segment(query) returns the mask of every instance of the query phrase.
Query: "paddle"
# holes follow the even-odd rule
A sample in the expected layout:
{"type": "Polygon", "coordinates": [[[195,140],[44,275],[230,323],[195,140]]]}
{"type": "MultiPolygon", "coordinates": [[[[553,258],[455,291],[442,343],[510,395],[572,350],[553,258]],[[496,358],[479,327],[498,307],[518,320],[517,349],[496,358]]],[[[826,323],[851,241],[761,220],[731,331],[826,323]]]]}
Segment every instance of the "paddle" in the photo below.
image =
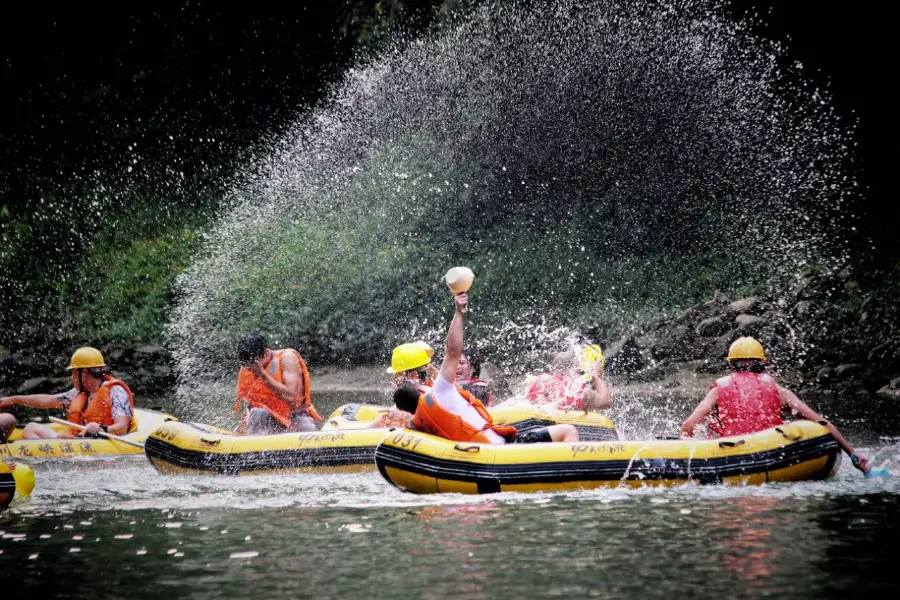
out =
{"type": "MultiPolygon", "coordinates": [[[[130,440],[111,434],[102,431],[98,431],[97,434],[105,438],[131,445],[143,449],[145,448],[144,444],[136,441],[130,440]]],[[[66,420],[60,419],[52,416],[48,418],[54,422],[76,428],[83,431],[86,430],[86,426],[79,425],[66,420]]]]}

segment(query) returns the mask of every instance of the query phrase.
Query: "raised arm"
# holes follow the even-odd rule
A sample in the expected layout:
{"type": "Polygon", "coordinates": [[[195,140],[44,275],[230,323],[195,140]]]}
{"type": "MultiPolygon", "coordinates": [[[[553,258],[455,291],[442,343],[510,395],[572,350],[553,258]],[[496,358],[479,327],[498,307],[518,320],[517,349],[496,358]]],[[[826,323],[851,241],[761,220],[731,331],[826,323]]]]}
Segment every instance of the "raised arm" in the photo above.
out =
{"type": "Polygon", "coordinates": [[[448,330],[445,355],[440,370],[440,374],[444,380],[452,383],[455,381],[457,369],[463,348],[464,312],[468,304],[468,297],[467,292],[461,292],[454,297],[455,305],[455,311],[453,319],[448,330]]]}
{"type": "Polygon", "coordinates": [[[717,388],[712,388],[706,396],[698,405],[682,426],[681,433],[682,437],[692,437],[694,434],[694,429],[703,419],[707,417],[717,402],[717,388]]]}

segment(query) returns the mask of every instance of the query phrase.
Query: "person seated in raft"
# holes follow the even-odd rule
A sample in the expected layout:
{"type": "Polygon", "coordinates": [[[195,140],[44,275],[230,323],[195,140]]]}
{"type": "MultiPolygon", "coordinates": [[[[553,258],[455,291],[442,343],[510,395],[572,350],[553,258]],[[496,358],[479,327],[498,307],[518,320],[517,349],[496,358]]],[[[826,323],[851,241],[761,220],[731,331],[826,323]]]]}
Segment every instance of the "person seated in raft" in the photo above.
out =
{"type": "Polygon", "coordinates": [[[525,399],[535,404],[549,403],[559,410],[590,410],[597,411],[609,409],[612,405],[611,393],[605,380],[604,361],[601,354],[599,359],[594,361],[589,380],[578,374],[578,361],[575,353],[571,351],[564,351],[556,353],[551,361],[549,371],[529,378],[526,383],[525,399]]]}
{"type": "Polygon", "coordinates": [[[71,373],[74,388],[57,395],[47,394],[35,394],[0,398],[0,408],[7,408],[14,405],[43,409],[64,409],[68,411],[67,418],[70,422],[86,426],[84,430],[69,428],[60,430],[36,423],[29,423],[23,430],[23,439],[68,438],[75,436],[96,436],[99,430],[121,436],[133,430],[134,404],[133,395],[127,384],[105,373],[106,364],[100,351],[91,347],[81,347],[72,355],[68,369],[71,373]]]}
{"type": "Polygon", "coordinates": [[[493,389],[489,382],[480,379],[481,367],[480,361],[474,351],[470,348],[463,349],[459,362],[456,377],[456,384],[480,400],[486,406],[490,407],[494,405],[493,389]]]}
{"type": "Polygon", "coordinates": [[[807,419],[818,422],[825,426],[843,450],[850,455],[854,466],[864,473],[868,471],[868,460],[858,454],[836,427],[810,408],[788,389],[778,384],[773,377],[765,372],[766,357],[762,345],[753,337],[740,337],[732,343],[726,359],[732,372],[711,384],[709,392],[683,424],[681,430],[682,437],[692,437],[696,426],[708,416],[708,437],[723,437],[750,434],[783,424],[782,413],[785,407],[807,419]]]}
{"type": "Polygon", "coordinates": [[[437,371],[431,363],[434,352],[430,345],[423,341],[401,344],[393,349],[391,364],[385,371],[392,375],[391,382],[396,388],[409,380],[421,386],[424,394],[425,387],[432,388],[437,371]]]}
{"type": "Polygon", "coordinates": [[[244,401],[249,405],[244,413],[239,430],[249,435],[264,435],[291,432],[317,431],[317,422],[323,420],[311,402],[310,380],[306,364],[298,351],[292,348],[273,350],[268,348],[266,339],[258,333],[250,333],[237,343],[237,357],[241,366],[237,383],[237,399],[234,409],[235,414],[240,413],[244,401]]]}
{"type": "MultiPolygon", "coordinates": [[[[385,371],[392,375],[391,382],[396,388],[408,383],[414,384],[421,394],[431,389],[436,370],[431,363],[434,351],[430,345],[423,341],[401,344],[393,349],[391,364],[385,371]]],[[[374,428],[408,428],[412,418],[412,414],[396,409],[390,409],[375,420],[369,427],[374,428]]]]}
{"type": "Polygon", "coordinates": [[[462,353],[464,313],[469,303],[468,292],[459,292],[455,297],[455,312],[448,331],[445,355],[433,388],[422,395],[415,384],[407,382],[394,392],[394,402],[399,409],[413,414],[412,425],[414,429],[455,441],[496,444],[548,442],[555,441],[573,442],[579,440],[578,430],[572,425],[556,425],[535,429],[521,434],[513,427],[493,424],[491,415],[480,401],[455,383],[460,357],[462,353]]]}

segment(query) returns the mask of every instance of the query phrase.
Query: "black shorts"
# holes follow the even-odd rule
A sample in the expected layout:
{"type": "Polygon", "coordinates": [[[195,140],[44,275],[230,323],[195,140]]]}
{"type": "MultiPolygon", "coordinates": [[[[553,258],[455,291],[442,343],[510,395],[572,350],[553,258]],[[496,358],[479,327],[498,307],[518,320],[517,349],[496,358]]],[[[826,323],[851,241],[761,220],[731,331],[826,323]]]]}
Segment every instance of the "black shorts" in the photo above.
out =
{"type": "Polygon", "coordinates": [[[546,427],[542,427],[540,428],[532,429],[517,433],[512,443],[533,443],[552,442],[552,438],[548,428],[546,427]]]}

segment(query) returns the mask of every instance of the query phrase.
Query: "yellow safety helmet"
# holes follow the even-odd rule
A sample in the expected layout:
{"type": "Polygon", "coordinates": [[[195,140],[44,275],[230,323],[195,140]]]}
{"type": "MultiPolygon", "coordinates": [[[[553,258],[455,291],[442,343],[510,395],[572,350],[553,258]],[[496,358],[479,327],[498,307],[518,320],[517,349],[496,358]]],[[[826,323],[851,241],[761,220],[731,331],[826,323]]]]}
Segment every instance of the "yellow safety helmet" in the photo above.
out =
{"type": "Polygon", "coordinates": [[[104,359],[100,351],[92,347],[81,347],[75,351],[71,358],[69,367],[66,370],[100,367],[106,367],[104,359]]]}
{"type": "Polygon", "coordinates": [[[423,347],[424,342],[415,342],[400,345],[394,348],[392,354],[391,366],[387,368],[386,373],[394,374],[416,369],[426,365],[430,362],[433,352],[430,348],[426,349],[427,343],[423,347]]]}
{"type": "Polygon", "coordinates": [[[600,361],[601,365],[605,367],[605,358],[603,355],[601,347],[597,344],[592,344],[582,348],[579,363],[579,367],[583,377],[589,382],[593,377],[593,369],[596,362],[600,361]]]}
{"type": "Polygon", "coordinates": [[[426,352],[429,358],[432,358],[434,354],[434,350],[427,342],[423,341],[418,341],[414,343],[423,348],[426,352]]]}
{"type": "Polygon", "coordinates": [[[734,341],[731,345],[728,353],[727,360],[742,359],[752,359],[767,360],[763,347],[756,339],[748,336],[743,336],[734,341]]]}

